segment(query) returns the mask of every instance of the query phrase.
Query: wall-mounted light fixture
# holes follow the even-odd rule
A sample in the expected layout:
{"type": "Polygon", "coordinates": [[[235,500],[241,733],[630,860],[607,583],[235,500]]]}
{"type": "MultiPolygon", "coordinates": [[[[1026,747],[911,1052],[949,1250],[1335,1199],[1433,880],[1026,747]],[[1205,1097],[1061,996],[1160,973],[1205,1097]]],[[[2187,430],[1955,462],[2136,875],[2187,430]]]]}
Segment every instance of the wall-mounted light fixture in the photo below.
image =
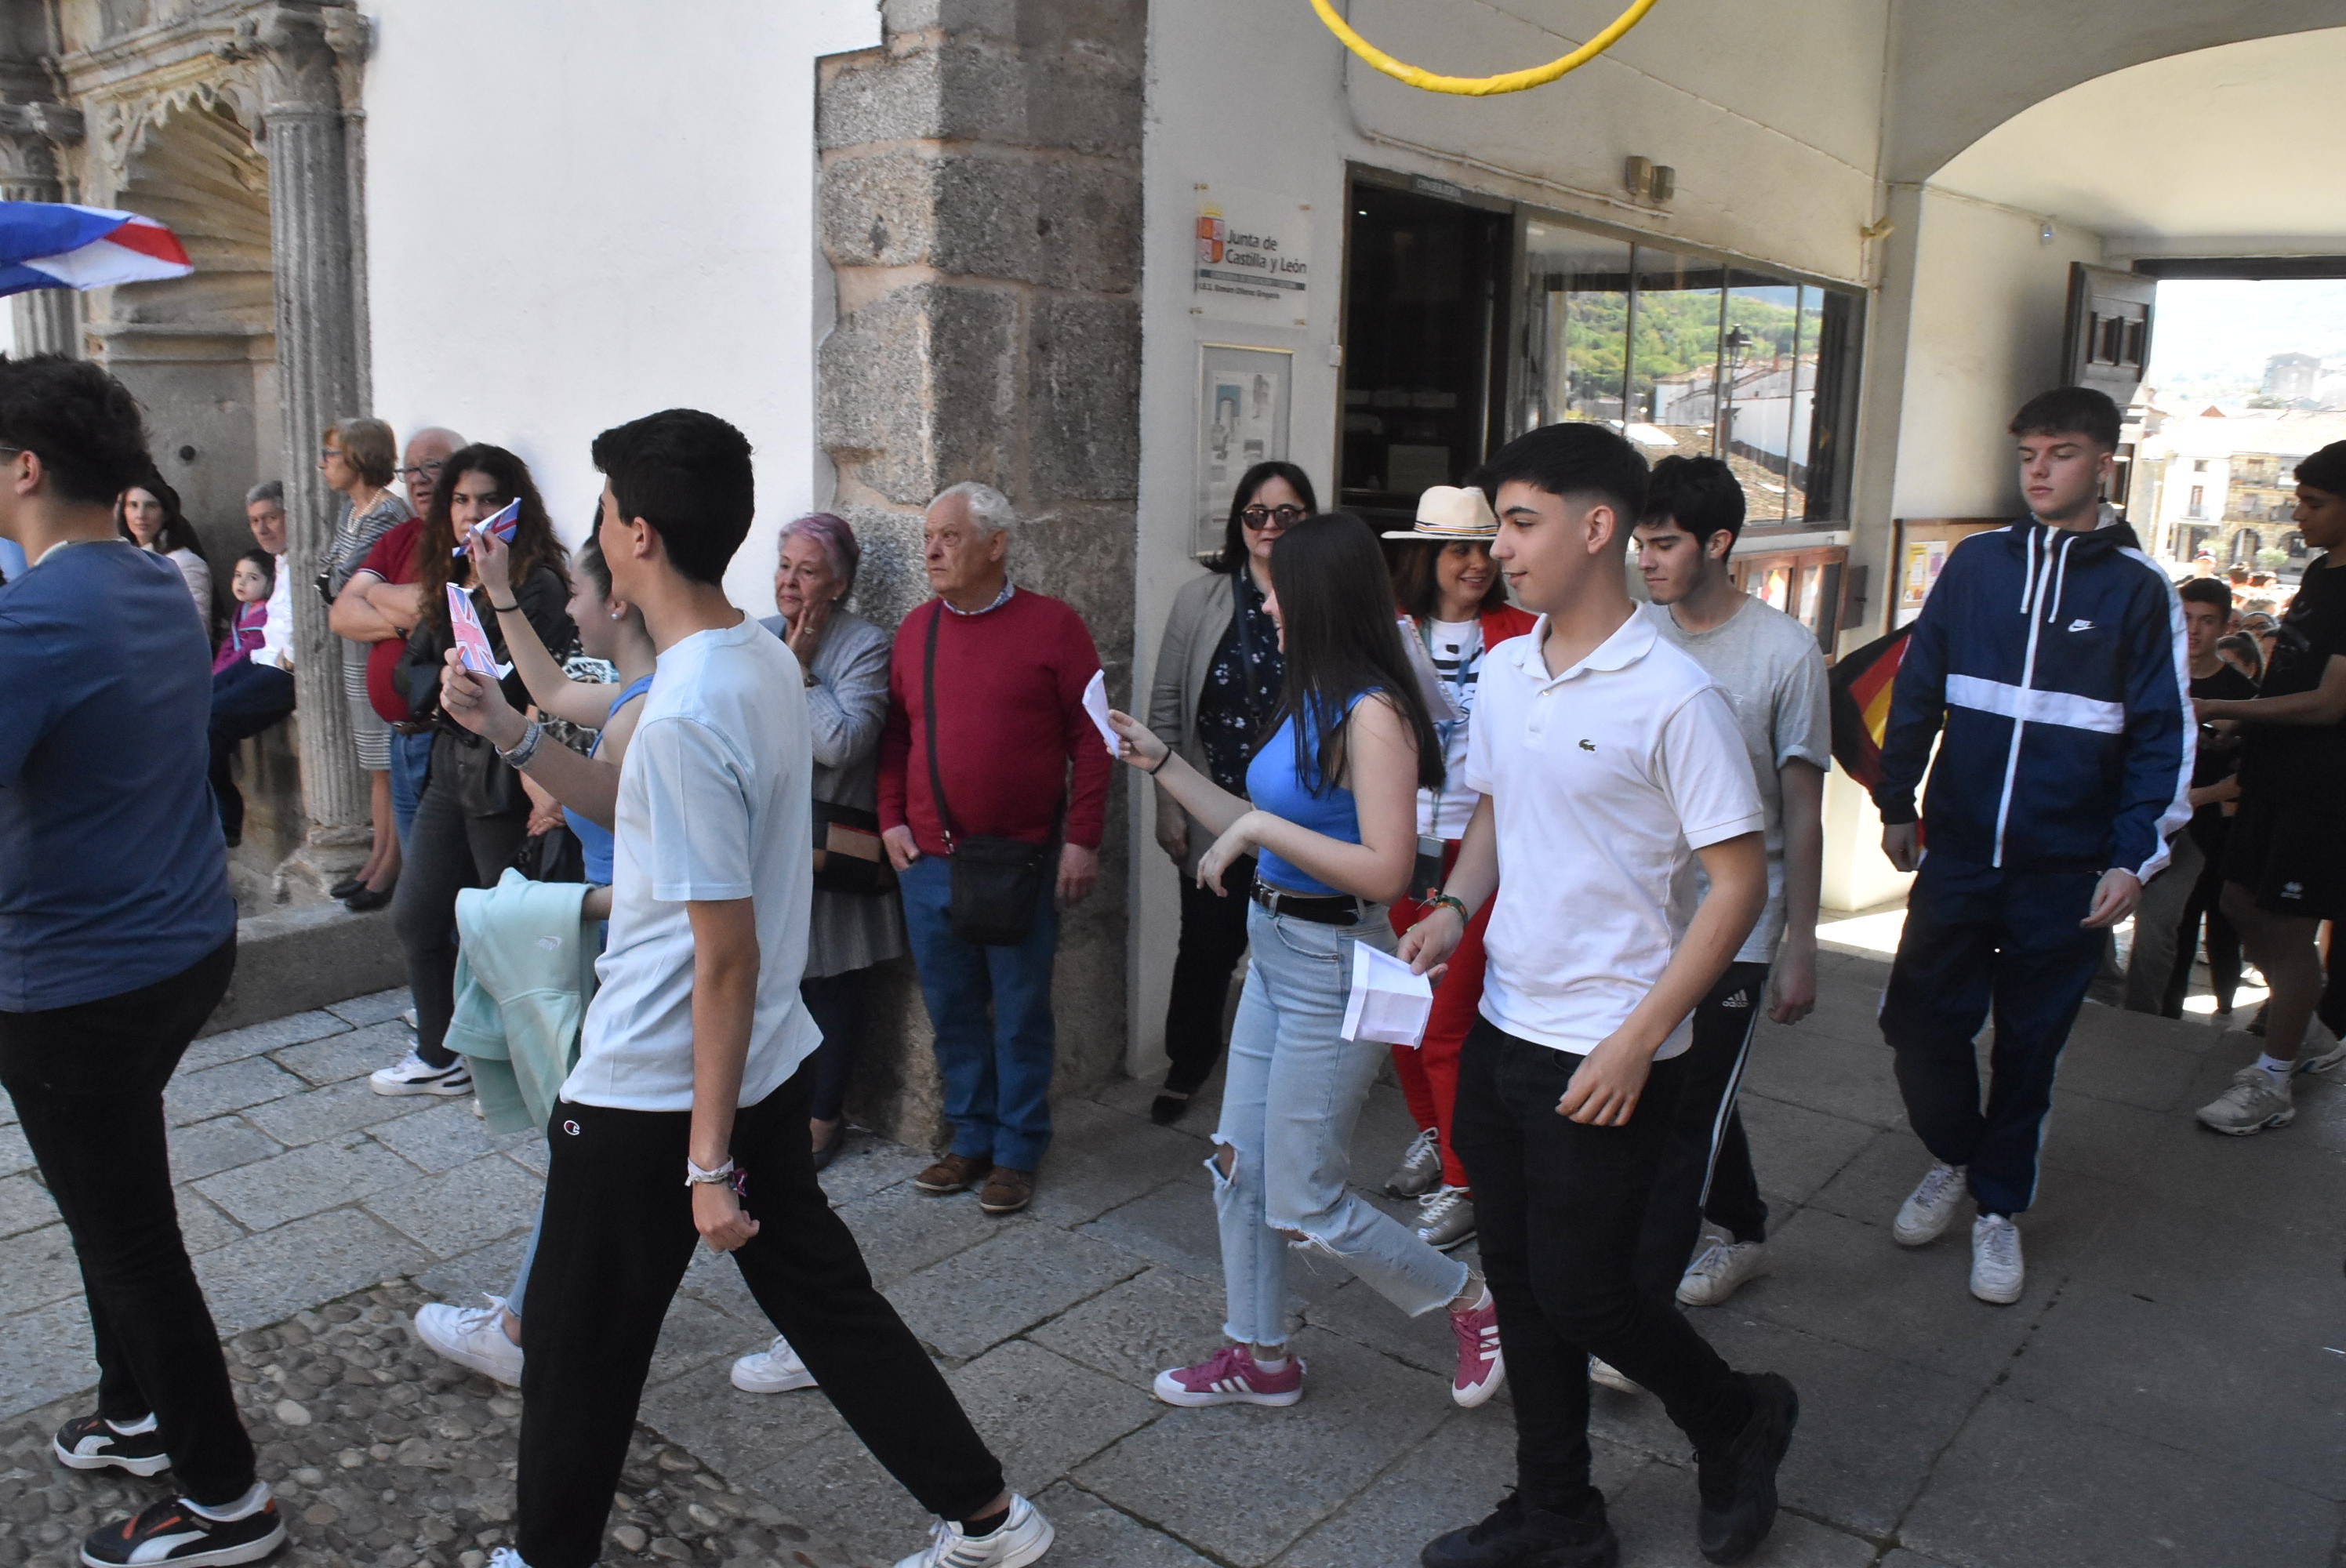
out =
{"type": "Polygon", "coordinates": [[[1625,188],[1633,196],[1658,205],[1668,204],[1675,196],[1675,170],[1673,167],[1657,164],[1644,157],[1632,156],[1626,160],[1623,179],[1625,188]]]}

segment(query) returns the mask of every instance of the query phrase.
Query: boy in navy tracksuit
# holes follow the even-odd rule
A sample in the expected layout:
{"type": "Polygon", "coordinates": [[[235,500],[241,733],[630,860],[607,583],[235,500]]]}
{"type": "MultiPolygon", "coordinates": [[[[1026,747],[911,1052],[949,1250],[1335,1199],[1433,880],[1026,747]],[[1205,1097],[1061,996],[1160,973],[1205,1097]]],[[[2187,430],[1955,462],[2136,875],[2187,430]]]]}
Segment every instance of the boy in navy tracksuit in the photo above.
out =
{"type": "Polygon", "coordinates": [[[2023,1294],[2023,1268],[2014,1217],[2034,1201],[2039,1145],[2060,1052],[2099,962],[2106,930],[2127,916],[2169,857],[2166,840],[2187,822],[2194,750],[2179,601],[2169,581],[2099,495],[2111,473],[2121,420],[2101,392],[2066,387],[2034,398],[2013,421],[2031,514],[1954,550],[1921,611],[1898,672],[1875,797],[1884,825],[1883,850],[1902,871],[1919,870],[1881,1016],[1909,1118],[1936,1162],[1896,1216],[1894,1239],[1920,1247],[1945,1230],[1966,1187],[1977,1201],[1971,1291],[1983,1300],[2010,1304],[2023,1294]],[[1973,1042],[1993,1003],[1996,1024],[1989,1094],[1983,1112],[1973,1042]],[[1919,840],[1912,796],[1938,738],[1919,840]]]}

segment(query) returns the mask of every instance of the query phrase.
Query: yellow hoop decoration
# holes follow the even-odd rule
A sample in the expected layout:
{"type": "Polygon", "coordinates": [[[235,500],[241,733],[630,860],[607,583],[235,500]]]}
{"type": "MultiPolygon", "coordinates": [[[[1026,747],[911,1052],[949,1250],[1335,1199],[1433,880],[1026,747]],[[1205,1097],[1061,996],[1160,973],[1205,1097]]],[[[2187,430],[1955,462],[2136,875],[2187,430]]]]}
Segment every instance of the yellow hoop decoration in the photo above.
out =
{"type": "Polygon", "coordinates": [[[1601,55],[1639,22],[1657,0],[1635,0],[1619,17],[1580,48],[1543,66],[1489,76],[1471,77],[1437,75],[1394,59],[1364,39],[1333,9],[1330,0],[1311,0],[1313,8],[1327,27],[1353,53],[1379,71],[1407,85],[1430,92],[1478,97],[1521,91],[1550,83],[1601,55]]]}

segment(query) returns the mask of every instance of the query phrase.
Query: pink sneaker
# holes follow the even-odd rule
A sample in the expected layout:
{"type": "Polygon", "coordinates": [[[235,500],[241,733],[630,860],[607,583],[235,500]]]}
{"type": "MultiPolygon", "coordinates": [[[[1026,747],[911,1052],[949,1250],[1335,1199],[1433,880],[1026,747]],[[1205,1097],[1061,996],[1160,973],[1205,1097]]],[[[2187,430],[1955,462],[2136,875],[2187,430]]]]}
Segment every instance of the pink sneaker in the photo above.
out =
{"type": "Polygon", "coordinates": [[[1504,1372],[1494,1300],[1486,1286],[1482,1305],[1469,1310],[1450,1312],[1451,1326],[1457,1341],[1458,1358],[1452,1388],[1453,1399],[1460,1407],[1474,1408],[1488,1400],[1504,1383],[1504,1372]]]}
{"type": "Polygon", "coordinates": [[[1206,1361],[1194,1366],[1169,1369],[1158,1375],[1152,1387],[1157,1399],[1183,1408],[1242,1403],[1278,1407],[1292,1406],[1300,1400],[1304,1366],[1300,1358],[1290,1355],[1285,1366],[1275,1372],[1263,1369],[1255,1360],[1247,1346],[1227,1345],[1206,1361]]]}

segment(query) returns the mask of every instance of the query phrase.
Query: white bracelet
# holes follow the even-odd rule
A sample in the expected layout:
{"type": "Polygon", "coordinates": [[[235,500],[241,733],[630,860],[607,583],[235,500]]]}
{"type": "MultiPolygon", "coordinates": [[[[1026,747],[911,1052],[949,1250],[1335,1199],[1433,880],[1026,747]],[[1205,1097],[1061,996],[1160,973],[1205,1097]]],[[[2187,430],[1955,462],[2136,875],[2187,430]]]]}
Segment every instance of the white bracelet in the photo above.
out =
{"type": "Polygon", "coordinates": [[[735,1169],[734,1162],[729,1157],[715,1169],[705,1169],[693,1161],[688,1155],[687,1186],[720,1184],[729,1179],[735,1169]]]}

